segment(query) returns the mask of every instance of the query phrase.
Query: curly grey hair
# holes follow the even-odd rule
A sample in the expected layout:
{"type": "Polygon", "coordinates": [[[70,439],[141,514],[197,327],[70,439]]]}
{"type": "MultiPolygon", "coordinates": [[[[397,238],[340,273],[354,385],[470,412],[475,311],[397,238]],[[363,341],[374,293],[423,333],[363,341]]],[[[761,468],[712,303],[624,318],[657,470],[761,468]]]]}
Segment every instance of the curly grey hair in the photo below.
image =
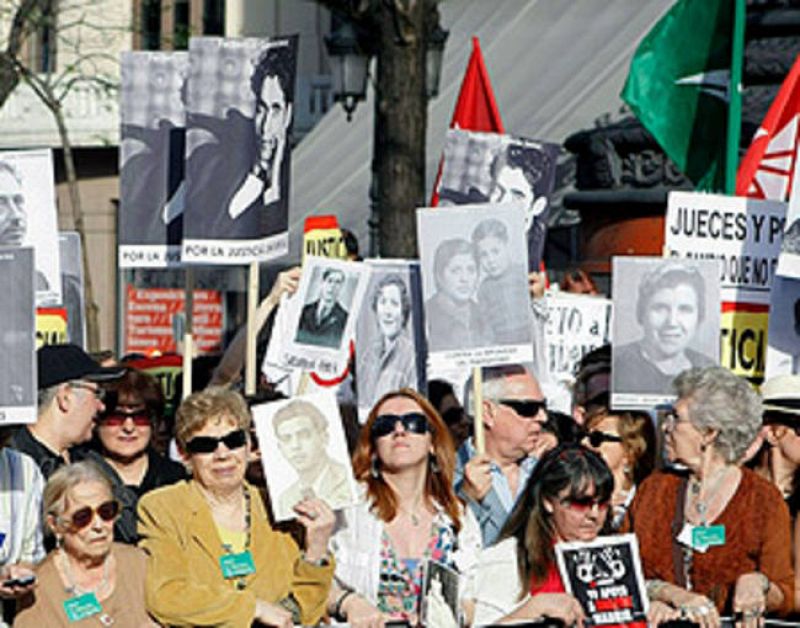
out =
{"type": "Polygon", "coordinates": [[[760,397],[744,379],[721,367],[716,366],[704,368],[695,368],[684,371],[675,378],[673,386],[678,396],[688,401],[689,420],[698,430],[718,430],[718,435],[713,445],[728,463],[738,462],[756,437],[761,426],[763,409],[760,397]]]}

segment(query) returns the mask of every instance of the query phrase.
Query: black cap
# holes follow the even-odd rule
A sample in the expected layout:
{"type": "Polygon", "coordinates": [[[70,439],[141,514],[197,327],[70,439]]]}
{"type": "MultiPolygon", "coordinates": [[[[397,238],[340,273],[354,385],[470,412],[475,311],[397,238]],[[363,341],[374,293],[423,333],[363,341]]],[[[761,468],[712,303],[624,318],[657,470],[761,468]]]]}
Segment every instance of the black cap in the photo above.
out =
{"type": "Polygon", "coordinates": [[[37,353],[38,388],[43,389],[73,380],[86,380],[98,382],[112,380],[122,376],[124,368],[103,368],[78,346],[73,344],[58,344],[56,345],[46,345],[40,348],[37,353]]]}

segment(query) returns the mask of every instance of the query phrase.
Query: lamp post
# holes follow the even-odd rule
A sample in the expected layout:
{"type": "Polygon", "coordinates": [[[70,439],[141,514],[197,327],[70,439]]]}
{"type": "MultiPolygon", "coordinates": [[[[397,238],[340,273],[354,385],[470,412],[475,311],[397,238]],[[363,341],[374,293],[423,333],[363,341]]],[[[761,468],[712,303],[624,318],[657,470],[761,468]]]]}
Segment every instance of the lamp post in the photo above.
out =
{"type": "Polygon", "coordinates": [[[427,122],[427,102],[438,94],[444,47],[448,33],[440,26],[436,0],[409,2],[402,0],[361,2],[358,9],[344,10],[341,4],[329,1],[324,3],[341,12],[333,20],[334,29],[326,44],[334,71],[334,99],[342,103],[349,121],[358,103],[366,98],[366,76],[371,56],[376,57],[372,176],[369,192],[370,206],[370,255],[388,257],[416,257],[415,208],[425,204],[425,141],[427,122]]]}

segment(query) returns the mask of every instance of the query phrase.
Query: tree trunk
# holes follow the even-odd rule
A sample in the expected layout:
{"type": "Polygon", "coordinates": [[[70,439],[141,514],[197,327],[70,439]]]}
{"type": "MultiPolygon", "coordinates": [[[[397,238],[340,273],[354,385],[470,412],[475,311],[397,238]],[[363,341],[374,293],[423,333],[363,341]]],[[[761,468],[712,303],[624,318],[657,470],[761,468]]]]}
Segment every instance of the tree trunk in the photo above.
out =
{"type": "Polygon", "coordinates": [[[378,214],[379,254],[384,257],[413,258],[417,256],[416,231],[416,208],[425,205],[425,152],[427,117],[427,100],[425,92],[425,39],[424,34],[425,0],[394,0],[394,10],[383,4],[376,18],[380,25],[378,37],[380,41],[377,47],[377,83],[375,103],[375,118],[373,172],[377,176],[376,195],[378,214]]]}
{"type": "Polygon", "coordinates": [[[99,309],[93,297],[93,291],[82,208],[76,170],[68,132],[61,107],[59,103],[51,102],[47,104],[53,115],[57,125],[62,145],[65,170],[74,226],[79,235],[81,244],[84,273],[84,290],[85,312],[87,328],[88,351],[100,351],[100,340],[98,316],[99,309]]]}

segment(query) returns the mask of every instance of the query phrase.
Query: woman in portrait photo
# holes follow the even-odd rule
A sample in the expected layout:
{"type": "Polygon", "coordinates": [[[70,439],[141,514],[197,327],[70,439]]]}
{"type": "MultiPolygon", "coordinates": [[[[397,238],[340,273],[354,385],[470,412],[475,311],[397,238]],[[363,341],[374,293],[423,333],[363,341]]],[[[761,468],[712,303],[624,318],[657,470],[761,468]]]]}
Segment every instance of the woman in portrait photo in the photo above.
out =
{"type": "Polygon", "coordinates": [[[360,354],[358,360],[358,386],[359,406],[369,408],[385,393],[405,387],[418,388],[414,345],[407,332],[409,321],[411,317],[411,300],[407,283],[399,273],[391,272],[379,279],[371,296],[371,309],[374,315],[376,334],[367,351],[360,354]]]}
{"type": "Polygon", "coordinates": [[[474,348],[492,344],[492,338],[486,321],[475,300],[479,276],[479,266],[476,249],[470,242],[460,238],[452,238],[441,242],[436,250],[434,257],[433,271],[436,294],[425,302],[425,310],[429,349],[433,351],[442,351],[474,348]]]}
{"type": "Polygon", "coordinates": [[[645,274],[640,281],[636,306],[636,319],[643,331],[643,337],[635,342],[623,345],[616,349],[613,360],[615,390],[626,393],[669,393],[673,377],[689,368],[713,366],[715,361],[689,347],[696,342],[696,333],[705,316],[705,283],[698,269],[682,263],[669,261],[659,265],[645,274]]]}

